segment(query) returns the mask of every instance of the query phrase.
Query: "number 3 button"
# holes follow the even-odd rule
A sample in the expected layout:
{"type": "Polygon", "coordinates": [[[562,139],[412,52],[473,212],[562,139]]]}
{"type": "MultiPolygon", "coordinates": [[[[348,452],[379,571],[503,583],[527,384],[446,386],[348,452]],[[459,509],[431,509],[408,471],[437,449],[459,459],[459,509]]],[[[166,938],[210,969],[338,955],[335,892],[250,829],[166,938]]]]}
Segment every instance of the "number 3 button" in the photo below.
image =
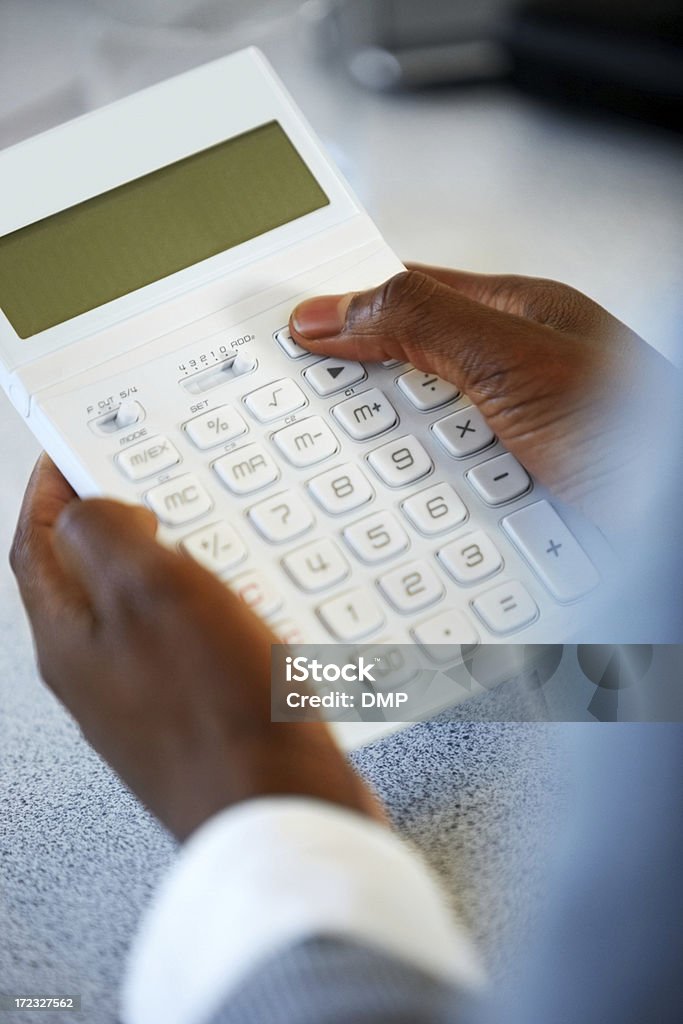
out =
{"type": "Polygon", "coordinates": [[[469,584],[485,578],[498,571],[502,566],[503,562],[501,554],[488,536],[484,531],[475,531],[460,538],[439,551],[439,559],[450,574],[458,583],[469,584]]]}

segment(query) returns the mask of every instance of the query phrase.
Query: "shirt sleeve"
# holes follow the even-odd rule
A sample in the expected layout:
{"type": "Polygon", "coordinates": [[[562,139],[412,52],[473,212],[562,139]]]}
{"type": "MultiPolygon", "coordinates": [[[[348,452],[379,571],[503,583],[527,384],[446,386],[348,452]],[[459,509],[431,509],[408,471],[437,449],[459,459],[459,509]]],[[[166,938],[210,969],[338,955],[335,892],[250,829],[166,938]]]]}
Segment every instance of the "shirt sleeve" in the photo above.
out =
{"type": "Polygon", "coordinates": [[[484,973],[472,941],[447,908],[444,895],[418,854],[387,828],[355,812],[312,799],[281,797],[255,799],[222,812],[203,825],[186,843],[145,914],[131,949],[122,992],[123,1024],[203,1024],[260,962],[306,939],[323,936],[352,940],[400,959],[438,978],[472,990],[483,986],[484,973]]]}

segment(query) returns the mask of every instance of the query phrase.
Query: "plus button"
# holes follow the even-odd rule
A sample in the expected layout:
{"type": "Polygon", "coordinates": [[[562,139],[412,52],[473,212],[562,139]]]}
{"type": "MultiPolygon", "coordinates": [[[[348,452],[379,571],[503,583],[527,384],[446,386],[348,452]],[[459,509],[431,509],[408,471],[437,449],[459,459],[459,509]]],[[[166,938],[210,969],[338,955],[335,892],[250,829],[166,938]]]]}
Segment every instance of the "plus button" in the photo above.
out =
{"type": "Polygon", "coordinates": [[[549,542],[549,546],[545,553],[552,554],[557,558],[559,557],[559,551],[562,546],[562,543],[557,544],[551,539],[549,542]]]}

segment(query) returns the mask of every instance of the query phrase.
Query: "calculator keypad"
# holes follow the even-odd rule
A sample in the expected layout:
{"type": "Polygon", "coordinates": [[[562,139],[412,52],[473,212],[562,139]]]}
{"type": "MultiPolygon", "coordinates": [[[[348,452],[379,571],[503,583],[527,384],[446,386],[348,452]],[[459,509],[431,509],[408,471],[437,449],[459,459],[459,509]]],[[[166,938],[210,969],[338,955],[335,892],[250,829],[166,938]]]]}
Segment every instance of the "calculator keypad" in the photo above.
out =
{"type": "Polygon", "coordinates": [[[245,545],[234,529],[227,522],[218,522],[192,533],[181,542],[181,548],[188,554],[210,571],[220,573],[230,570],[246,559],[248,553],[245,545]]]}
{"type": "Polygon", "coordinates": [[[346,578],[350,571],[349,563],[333,540],[323,537],[291,553],[283,559],[283,565],[290,576],[301,589],[310,592],[319,591],[333,586],[346,578]]]}
{"type": "Polygon", "coordinates": [[[360,507],[373,499],[375,493],[366,476],[358,466],[351,464],[345,464],[313,478],[308,485],[310,492],[321,507],[327,512],[333,515],[339,515],[360,507]]]}
{"type": "Polygon", "coordinates": [[[385,561],[406,550],[410,542],[407,534],[396,517],[391,512],[379,511],[351,525],[344,530],[344,539],[347,545],[360,560],[371,564],[385,561]]]}
{"type": "Polygon", "coordinates": [[[484,502],[492,506],[496,506],[515,499],[528,491],[531,486],[531,480],[527,472],[515,458],[509,453],[504,453],[479,465],[468,471],[466,475],[469,482],[484,502]]]}
{"type": "Polygon", "coordinates": [[[376,633],[385,623],[385,615],[375,597],[365,589],[355,588],[327,601],[318,607],[318,615],[332,636],[338,640],[346,642],[354,642],[376,633]]]}
{"type": "Polygon", "coordinates": [[[538,607],[528,591],[521,582],[513,580],[504,583],[479,595],[472,603],[473,609],[492,633],[503,635],[515,632],[534,621],[538,615],[538,607]]]}
{"type": "Polygon", "coordinates": [[[448,572],[457,583],[467,585],[489,577],[502,568],[503,562],[501,554],[489,536],[481,529],[463,536],[439,550],[438,557],[448,572]]]}
{"type": "Polygon", "coordinates": [[[205,413],[187,422],[184,427],[187,435],[196,447],[203,450],[211,448],[230,441],[247,432],[247,425],[242,416],[233,408],[229,406],[223,406],[205,413]]]}
{"type": "Polygon", "coordinates": [[[370,453],[368,457],[368,462],[379,478],[390,487],[401,487],[412,483],[426,475],[433,469],[433,463],[424,446],[413,436],[406,436],[390,442],[370,453]]]}
{"type": "Polygon", "coordinates": [[[398,378],[397,385],[414,407],[421,411],[428,411],[441,406],[458,398],[460,393],[454,385],[430,373],[426,373],[416,369],[412,369],[398,378]]]}
{"type": "Polygon", "coordinates": [[[448,454],[455,458],[465,458],[492,444],[495,438],[493,433],[479,411],[474,406],[469,406],[438,421],[433,428],[433,432],[436,437],[448,454]]]}
{"type": "Polygon", "coordinates": [[[428,562],[421,560],[403,566],[386,574],[379,579],[379,587],[389,602],[401,613],[411,613],[422,609],[441,599],[446,594],[443,584],[435,571],[428,562]]]}
{"type": "Polygon", "coordinates": [[[326,397],[352,386],[365,379],[367,375],[364,366],[360,363],[329,358],[315,363],[304,371],[304,378],[319,396],[326,397]]]}
{"type": "Polygon", "coordinates": [[[348,435],[355,440],[360,441],[369,439],[387,431],[397,423],[398,417],[395,409],[379,389],[375,388],[349,399],[332,409],[332,414],[348,435]]]}
{"type": "Polygon", "coordinates": [[[163,524],[170,526],[179,526],[197,519],[210,511],[213,506],[212,499],[194,475],[186,474],[164,483],[148,491],[145,497],[148,505],[163,524]]]}
{"type": "Polygon", "coordinates": [[[252,415],[261,422],[267,423],[285,416],[306,405],[307,401],[306,397],[295,381],[289,378],[285,378],[271,383],[247,395],[244,401],[246,406],[252,415]]]}
{"type": "Polygon", "coordinates": [[[441,534],[454,528],[465,522],[468,516],[467,508],[450,485],[441,483],[424,490],[402,503],[402,511],[413,526],[422,533],[429,536],[441,534]]]}
{"type": "Polygon", "coordinates": [[[174,445],[166,438],[162,436],[157,436],[136,444],[117,455],[115,460],[119,468],[127,478],[133,481],[139,481],[164,471],[180,462],[180,454],[174,445]]]}
{"type": "Polygon", "coordinates": [[[290,491],[275,495],[251,508],[248,514],[253,525],[264,538],[272,543],[283,543],[301,535],[314,526],[314,517],[308,505],[297,492],[290,491]]]}

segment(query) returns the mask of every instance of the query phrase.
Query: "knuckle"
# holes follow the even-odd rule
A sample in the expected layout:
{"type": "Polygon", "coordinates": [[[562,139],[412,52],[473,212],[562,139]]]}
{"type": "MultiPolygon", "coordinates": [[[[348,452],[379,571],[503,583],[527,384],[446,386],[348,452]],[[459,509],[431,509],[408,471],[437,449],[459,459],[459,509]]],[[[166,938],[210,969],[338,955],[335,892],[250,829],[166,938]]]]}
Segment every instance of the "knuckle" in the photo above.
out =
{"type": "Polygon", "coordinates": [[[407,324],[414,320],[422,308],[433,296],[436,289],[436,283],[425,275],[417,271],[404,271],[389,279],[365,297],[365,301],[353,302],[350,310],[352,331],[357,324],[366,333],[374,331],[380,333],[403,333],[407,324]]]}
{"type": "Polygon", "coordinates": [[[508,286],[511,300],[517,307],[517,312],[524,317],[551,328],[562,331],[572,330],[585,323],[592,304],[583,294],[568,285],[550,279],[532,279],[521,277],[511,277],[508,286]]]}

